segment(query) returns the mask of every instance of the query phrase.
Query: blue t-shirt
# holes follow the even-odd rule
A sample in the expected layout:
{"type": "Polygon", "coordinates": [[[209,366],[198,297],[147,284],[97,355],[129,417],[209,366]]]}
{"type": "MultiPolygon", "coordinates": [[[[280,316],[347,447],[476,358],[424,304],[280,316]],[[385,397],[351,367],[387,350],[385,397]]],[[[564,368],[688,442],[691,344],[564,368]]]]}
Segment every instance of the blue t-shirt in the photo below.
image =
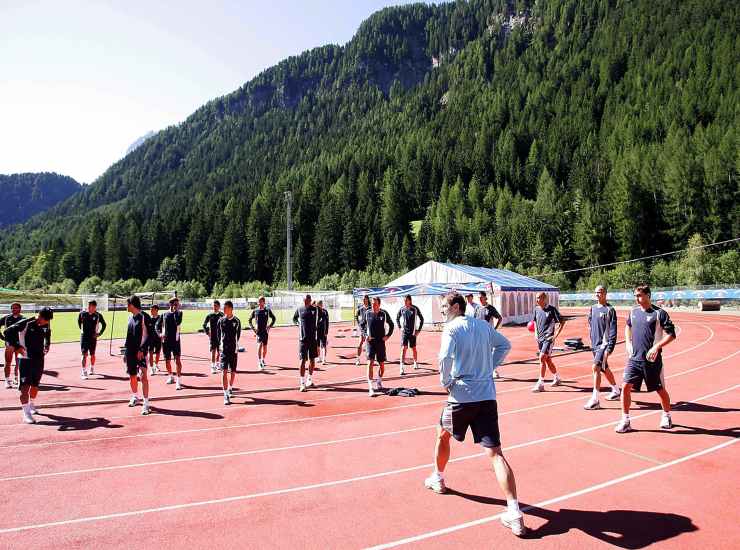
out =
{"type": "Polygon", "coordinates": [[[541,342],[553,337],[555,332],[555,324],[563,322],[558,309],[549,304],[543,308],[536,306],[534,311],[533,318],[535,322],[537,340],[541,342]]]}
{"type": "MultiPolygon", "coordinates": [[[[633,308],[626,322],[627,326],[631,327],[631,336],[632,352],[630,356],[630,360],[643,362],[646,361],[646,354],[654,344],[662,339],[665,333],[669,334],[675,337],[675,328],[666,311],[652,304],[649,309],[644,310],[640,307],[633,308]]],[[[655,361],[660,360],[660,351],[655,361]]]]}
{"type": "Polygon", "coordinates": [[[614,307],[609,304],[601,305],[598,303],[591,307],[588,316],[588,321],[590,329],[590,337],[592,349],[606,349],[611,353],[614,349],[617,339],[617,316],[614,307]]]}

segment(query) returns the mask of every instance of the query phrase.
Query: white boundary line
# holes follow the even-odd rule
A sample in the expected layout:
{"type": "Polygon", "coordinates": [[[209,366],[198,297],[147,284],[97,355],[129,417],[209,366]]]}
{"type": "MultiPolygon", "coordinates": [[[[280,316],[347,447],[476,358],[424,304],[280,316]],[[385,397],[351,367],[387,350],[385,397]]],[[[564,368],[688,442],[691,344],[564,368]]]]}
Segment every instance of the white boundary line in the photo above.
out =
{"type": "MultiPolygon", "coordinates": [[[[97,521],[144,515],[150,513],[157,513],[239,501],[253,500],[257,498],[281,495],[349,484],[355,482],[381,478],[393,475],[415,471],[432,467],[431,463],[343,479],[250,494],[178,504],[92,516],[0,529],[0,535],[35,530],[45,528],[86,523],[97,521]]],[[[599,429],[614,424],[610,422],[604,424],[514,445],[505,449],[510,450],[526,447],[599,429]]],[[[605,486],[629,479],[636,474],[631,474],[614,480],[587,488],[580,491],[545,501],[533,506],[545,506],[554,502],[596,490],[605,486]]],[[[667,467],[706,453],[740,440],[734,439],[709,449],[651,468],[640,472],[646,473],[667,467]]],[[[740,384],[695,399],[689,402],[696,402],[739,388],[740,384]]],[[[496,515],[462,525],[470,526],[491,521],[500,515],[496,515]]],[[[457,458],[449,462],[457,462],[482,456],[483,452],[457,458]]],[[[419,535],[424,538],[444,534],[445,529],[431,534],[419,535]]],[[[392,545],[404,544],[415,540],[403,539],[405,541],[390,543],[392,545]]],[[[634,418],[657,414],[658,411],[651,411],[634,418]]],[[[456,526],[448,529],[456,530],[464,527],[456,526]]]]}

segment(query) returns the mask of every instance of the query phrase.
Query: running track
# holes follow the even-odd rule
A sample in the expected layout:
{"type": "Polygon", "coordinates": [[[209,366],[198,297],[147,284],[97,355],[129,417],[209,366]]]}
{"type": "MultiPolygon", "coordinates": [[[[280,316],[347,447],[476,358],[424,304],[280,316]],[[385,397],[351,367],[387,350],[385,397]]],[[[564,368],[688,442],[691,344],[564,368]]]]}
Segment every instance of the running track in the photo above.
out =
{"type": "MultiPolygon", "coordinates": [[[[498,523],[503,498],[487,463],[471,440],[454,445],[446,479],[452,494],[434,495],[422,483],[431,468],[435,424],[444,399],[433,367],[440,334],[425,332],[420,338],[422,370],[400,379],[397,364],[387,365],[385,385],[422,388],[420,397],[368,397],[363,372],[353,365],[355,340],[343,325],[332,326],[330,364],[314,377],[320,387],[307,393],[297,392],[295,329],[282,328],[272,331],[267,373],[256,372],[253,336],[246,337],[247,352],[241,355],[235,404],[223,406],[220,379],[207,373],[205,335],[184,337],[185,390],[178,392],[158,375],[151,380],[154,414],[145,418],[126,406],[129,390],[121,362],[99,344],[98,375],[86,381],[79,380],[78,344],[55,344],[48,358],[36,426],[21,425],[16,391],[0,390],[0,548],[201,548],[224,547],[279,548],[520,548],[596,548],[603,547],[738,548],[737,496],[740,492],[740,369],[740,318],[672,312],[681,334],[665,351],[666,384],[675,405],[673,432],[660,432],[657,395],[636,393],[632,425],[638,432],[620,435],[612,430],[619,417],[618,404],[602,400],[603,411],[582,410],[590,391],[590,353],[567,354],[555,359],[566,385],[536,395],[529,391],[536,377],[531,335],[522,328],[505,328],[514,348],[501,372],[508,378],[497,383],[501,431],[506,454],[513,467],[531,535],[520,541],[498,523]]],[[[571,321],[563,334],[586,336],[583,316],[571,321]]],[[[619,344],[610,363],[619,378],[624,364],[624,346],[619,344]]],[[[398,333],[389,342],[389,356],[397,360],[398,333]]]]}

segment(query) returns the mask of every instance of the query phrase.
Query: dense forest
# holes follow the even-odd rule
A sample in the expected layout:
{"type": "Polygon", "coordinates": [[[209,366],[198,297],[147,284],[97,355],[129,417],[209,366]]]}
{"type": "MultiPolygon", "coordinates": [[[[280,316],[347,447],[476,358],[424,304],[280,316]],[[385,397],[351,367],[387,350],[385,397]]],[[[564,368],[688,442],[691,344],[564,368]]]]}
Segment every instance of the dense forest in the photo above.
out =
{"type": "MultiPolygon", "coordinates": [[[[472,0],[436,5],[419,4],[383,9],[366,20],[349,43],[318,48],[280,62],[229,95],[210,101],[182,123],[154,135],[75,196],[0,237],[4,283],[32,289],[65,280],[78,283],[88,278],[193,281],[206,288],[257,280],[272,283],[285,279],[285,191],[292,191],[294,277],[305,284],[351,272],[391,273],[415,266],[427,258],[545,273],[685,248],[692,236],[707,243],[740,236],[738,119],[740,64],[739,6],[720,0],[655,1],[585,0],[472,0]]],[[[559,284],[574,285],[579,274],[559,284]]]]}
{"type": "Polygon", "coordinates": [[[82,188],[81,184],[69,177],[53,173],[22,173],[9,175],[0,175],[0,196],[2,200],[0,204],[0,227],[24,222],[34,215],[46,210],[76,193],[82,188]]]}

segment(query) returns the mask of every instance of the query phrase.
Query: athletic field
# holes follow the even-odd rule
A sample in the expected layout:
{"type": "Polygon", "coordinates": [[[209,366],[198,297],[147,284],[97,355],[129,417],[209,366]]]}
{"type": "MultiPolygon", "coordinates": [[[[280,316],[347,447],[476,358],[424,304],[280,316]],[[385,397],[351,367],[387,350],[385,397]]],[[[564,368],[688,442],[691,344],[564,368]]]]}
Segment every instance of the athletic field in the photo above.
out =
{"type": "MultiPolygon", "coordinates": [[[[602,410],[583,411],[591,389],[590,352],[555,354],[565,385],[534,395],[530,389],[537,376],[532,336],[523,328],[503,328],[514,346],[497,385],[502,442],[515,474],[529,536],[518,540],[497,521],[506,504],[486,461],[471,440],[452,444],[452,460],[445,474],[450,493],[437,496],[422,483],[431,470],[436,424],[445,399],[434,370],[440,334],[426,331],[420,335],[421,369],[400,379],[397,364],[387,365],[385,386],[417,387],[423,393],[416,397],[368,397],[364,371],[354,365],[354,340],[348,325],[331,325],[329,363],[314,376],[317,389],[298,393],[295,327],[276,328],[271,334],[267,371],[257,372],[253,335],[246,336],[233,405],[224,406],[219,376],[209,375],[206,336],[196,334],[184,336],[184,390],[176,391],[161,375],[151,378],[152,415],[144,417],[128,406],[129,384],[120,359],[100,354],[96,376],[81,381],[77,343],[53,345],[41,387],[37,425],[22,425],[17,390],[0,390],[0,485],[0,548],[339,548],[544,548],[548,549],[639,548],[739,548],[737,497],[740,484],[740,369],[740,324],[737,317],[673,312],[679,338],[664,351],[666,385],[674,404],[673,431],[658,430],[660,411],[656,394],[634,394],[633,433],[614,434],[620,405],[602,399],[602,410]]],[[[584,316],[570,320],[562,336],[586,336],[584,316]]],[[[618,377],[624,367],[625,345],[619,343],[610,362],[618,377]]],[[[389,342],[389,358],[398,359],[398,330],[389,342]]],[[[620,311],[620,338],[625,315],[620,311]]]]}

